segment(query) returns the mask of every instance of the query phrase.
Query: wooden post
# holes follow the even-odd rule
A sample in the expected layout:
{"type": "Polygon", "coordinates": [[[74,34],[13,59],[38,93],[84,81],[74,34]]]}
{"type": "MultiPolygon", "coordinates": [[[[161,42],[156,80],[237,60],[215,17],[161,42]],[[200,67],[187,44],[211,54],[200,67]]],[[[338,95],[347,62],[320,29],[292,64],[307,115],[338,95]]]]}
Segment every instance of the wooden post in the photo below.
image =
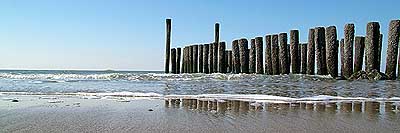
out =
{"type": "Polygon", "coordinates": [[[239,46],[240,60],[241,72],[244,73],[249,73],[249,64],[248,47],[248,43],[247,39],[243,38],[239,40],[239,46]]]}
{"type": "MultiPolygon", "coordinates": [[[[287,33],[280,33],[279,36],[279,46],[280,44],[279,51],[280,71],[281,74],[289,74],[290,72],[290,67],[288,61],[289,61],[288,57],[287,40],[287,33]]],[[[297,51],[297,49],[295,50],[297,51]]],[[[295,53],[297,54],[297,52],[295,53]]]]}
{"type": "Polygon", "coordinates": [[[184,68],[185,72],[185,73],[189,73],[189,57],[190,59],[189,54],[189,48],[187,45],[185,48],[185,54],[184,59],[185,57],[184,65],[185,63],[185,70],[184,68]]]}
{"type": "Polygon", "coordinates": [[[249,73],[255,73],[256,69],[256,52],[255,39],[251,39],[251,45],[249,55],[249,73]]]}
{"type": "Polygon", "coordinates": [[[215,42],[218,46],[219,42],[219,35],[220,25],[221,24],[217,23],[215,25],[215,41],[214,44],[215,42]]]}
{"type": "Polygon", "coordinates": [[[218,64],[219,72],[222,73],[226,73],[226,66],[225,57],[226,43],[224,42],[220,42],[218,46],[219,47],[218,50],[219,51],[218,54],[219,54],[218,58],[219,62],[218,60],[219,66],[218,64]]]}
{"type": "Polygon", "coordinates": [[[185,59],[186,53],[186,47],[183,47],[182,54],[182,60],[181,73],[185,73],[185,63],[186,57],[185,59]]]}
{"type": "Polygon", "coordinates": [[[327,72],[334,78],[336,78],[338,75],[338,46],[339,44],[337,42],[337,31],[335,26],[330,26],[326,28],[326,34],[325,32],[326,40],[326,54],[327,72]]]}
{"type": "Polygon", "coordinates": [[[309,44],[305,43],[300,45],[301,53],[301,74],[306,74],[307,72],[307,45],[309,44]]]}
{"type": "Polygon", "coordinates": [[[214,43],[210,43],[209,46],[209,71],[210,73],[214,73],[213,69],[214,67],[214,43]]]}
{"type": "Polygon", "coordinates": [[[278,35],[272,35],[271,44],[271,60],[273,75],[278,75],[280,74],[280,70],[279,63],[280,65],[279,54],[279,50],[278,35]]]}
{"type": "Polygon", "coordinates": [[[176,62],[176,73],[179,74],[180,74],[181,64],[181,48],[177,48],[177,53],[176,57],[177,55],[176,62]]]}
{"type": "Polygon", "coordinates": [[[272,67],[271,51],[271,38],[272,36],[270,35],[266,35],[265,38],[266,47],[265,50],[265,73],[269,75],[272,75],[273,74],[272,67]]]}
{"type": "MultiPolygon", "coordinates": [[[[400,20],[391,20],[389,26],[388,36],[387,53],[386,64],[386,68],[385,72],[388,77],[388,79],[393,80],[397,79],[396,78],[396,74],[397,60],[399,43],[400,33],[400,20]]],[[[400,69],[399,67],[399,71],[400,73],[400,69]]],[[[400,61],[400,56],[399,59],[400,61]]]]}
{"type": "Polygon", "coordinates": [[[379,65],[378,62],[379,43],[380,33],[380,26],[378,22],[369,22],[367,25],[365,44],[366,46],[366,57],[367,55],[366,64],[366,69],[364,69],[368,72],[370,72],[375,69],[376,70],[377,70],[379,65]]]}
{"type": "Polygon", "coordinates": [[[365,40],[365,37],[361,36],[356,36],[355,39],[354,52],[355,50],[354,57],[354,73],[355,73],[362,70],[363,60],[364,52],[365,42],[364,44],[365,40]]]}
{"type": "MultiPolygon", "coordinates": [[[[287,54],[288,62],[287,60],[288,64],[290,70],[291,62],[291,53],[290,44],[291,43],[287,44],[287,54]]],[[[290,73],[290,72],[289,71],[289,73],[290,73]]]]}
{"type": "Polygon", "coordinates": [[[198,73],[198,45],[193,45],[193,73],[198,73]]]}
{"type": "Polygon", "coordinates": [[[227,52],[227,57],[228,69],[227,73],[232,73],[233,68],[232,65],[233,67],[233,63],[232,60],[233,62],[232,58],[233,59],[232,55],[232,51],[230,50],[228,51],[227,52]]]}
{"type": "Polygon", "coordinates": [[[255,38],[256,52],[256,73],[258,74],[262,74],[264,73],[263,58],[264,57],[263,54],[263,38],[261,37],[257,37],[255,38]]]}
{"type": "Polygon", "coordinates": [[[209,70],[209,62],[208,64],[209,60],[209,48],[210,44],[204,44],[203,49],[203,65],[204,73],[208,74],[210,73],[209,70]]]}
{"type": "Polygon", "coordinates": [[[326,53],[325,48],[326,44],[325,39],[325,28],[323,27],[316,27],[314,33],[315,31],[314,37],[316,48],[316,55],[317,73],[319,75],[327,75],[326,60],[326,53]]]}
{"type": "Polygon", "coordinates": [[[314,38],[315,30],[313,29],[309,29],[308,39],[307,54],[308,54],[307,57],[307,74],[312,75],[316,74],[315,73],[315,43],[314,38]]]}
{"type": "Polygon", "coordinates": [[[378,55],[378,69],[380,72],[381,68],[381,64],[382,50],[382,46],[383,34],[380,34],[379,39],[378,55]]]}
{"type": "Polygon", "coordinates": [[[354,24],[347,24],[345,25],[344,34],[345,34],[344,39],[344,59],[342,71],[345,78],[349,78],[353,73],[353,52],[354,34],[354,24]]]}
{"type": "Polygon", "coordinates": [[[241,73],[240,60],[240,56],[238,40],[234,40],[232,43],[232,47],[233,61],[233,73],[237,74],[240,73],[241,73]]]}
{"type": "Polygon", "coordinates": [[[297,30],[290,30],[290,46],[291,62],[291,66],[292,72],[293,74],[297,74],[300,73],[300,57],[298,56],[299,52],[298,54],[299,36],[299,31],[297,30]]]}
{"type": "Polygon", "coordinates": [[[171,68],[172,68],[171,72],[174,74],[176,74],[176,69],[177,71],[176,65],[176,60],[177,62],[176,57],[177,53],[176,55],[176,50],[177,49],[173,48],[171,50],[171,68]]]}
{"type": "Polygon", "coordinates": [[[166,51],[165,56],[166,54],[165,61],[165,73],[169,73],[169,69],[170,55],[170,49],[171,33],[171,19],[166,19],[166,51]]]}
{"type": "Polygon", "coordinates": [[[199,51],[198,55],[199,59],[198,58],[199,66],[198,64],[199,69],[199,73],[203,73],[204,72],[203,69],[204,71],[203,66],[204,66],[203,63],[204,65],[203,58],[203,45],[202,44],[198,46],[198,51],[199,51]]]}
{"type": "Polygon", "coordinates": [[[213,71],[214,73],[218,73],[219,72],[218,69],[218,46],[219,44],[218,43],[214,43],[213,46],[213,71]]]}
{"type": "Polygon", "coordinates": [[[190,58],[189,56],[190,59],[189,60],[189,73],[193,73],[194,71],[194,53],[193,55],[194,51],[194,46],[190,46],[189,51],[190,49],[189,54],[190,58]]]}
{"type": "Polygon", "coordinates": [[[381,64],[381,60],[382,46],[383,34],[380,34],[379,40],[378,53],[378,69],[376,70],[380,71],[381,64]]]}
{"type": "Polygon", "coordinates": [[[344,41],[343,37],[340,41],[340,53],[341,67],[341,71],[340,71],[342,79],[344,77],[343,73],[344,63],[344,41]]]}

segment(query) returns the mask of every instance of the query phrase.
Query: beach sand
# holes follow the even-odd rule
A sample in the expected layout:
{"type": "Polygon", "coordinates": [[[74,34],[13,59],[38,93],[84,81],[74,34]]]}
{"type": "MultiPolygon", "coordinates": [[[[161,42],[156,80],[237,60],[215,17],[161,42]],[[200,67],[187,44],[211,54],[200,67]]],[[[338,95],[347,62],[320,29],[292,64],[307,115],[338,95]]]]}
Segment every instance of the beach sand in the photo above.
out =
{"type": "Polygon", "coordinates": [[[128,100],[131,102],[117,102],[116,100],[102,99],[84,99],[73,96],[22,96],[19,95],[11,97],[19,99],[19,102],[12,102],[8,100],[0,100],[0,132],[109,132],[400,132],[400,116],[397,112],[379,113],[361,112],[321,111],[298,109],[286,109],[267,111],[268,110],[257,111],[253,110],[245,111],[228,111],[221,113],[215,111],[191,109],[186,107],[166,106],[164,100],[160,99],[144,99],[128,100]],[[57,97],[57,99],[48,99],[52,97],[57,97]]]}

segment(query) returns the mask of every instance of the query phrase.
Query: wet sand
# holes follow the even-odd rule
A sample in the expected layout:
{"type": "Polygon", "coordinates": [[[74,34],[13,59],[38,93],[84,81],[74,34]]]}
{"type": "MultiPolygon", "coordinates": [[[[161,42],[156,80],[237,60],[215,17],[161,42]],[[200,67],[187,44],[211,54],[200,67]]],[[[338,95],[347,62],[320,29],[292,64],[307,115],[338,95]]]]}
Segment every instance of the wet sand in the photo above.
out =
{"type": "Polygon", "coordinates": [[[163,99],[146,99],[130,100],[130,102],[117,102],[116,100],[100,99],[82,99],[72,96],[55,96],[59,99],[40,99],[41,96],[12,96],[19,98],[19,102],[14,103],[7,100],[0,100],[0,132],[400,132],[400,113],[395,112],[363,111],[359,112],[346,110],[346,107],[331,111],[323,110],[318,110],[317,105],[313,109],[279,108],[268,109],[267,107],[260,110],[246,109],[241,109],[237,111],[229,110],[222,112],[206,109],[191,109],[191,107],[172,105],[166,105],[163,99]],[[57,100],[62,100],[62,103],[49,103],[49,101],[57,102],[57,100]]]}

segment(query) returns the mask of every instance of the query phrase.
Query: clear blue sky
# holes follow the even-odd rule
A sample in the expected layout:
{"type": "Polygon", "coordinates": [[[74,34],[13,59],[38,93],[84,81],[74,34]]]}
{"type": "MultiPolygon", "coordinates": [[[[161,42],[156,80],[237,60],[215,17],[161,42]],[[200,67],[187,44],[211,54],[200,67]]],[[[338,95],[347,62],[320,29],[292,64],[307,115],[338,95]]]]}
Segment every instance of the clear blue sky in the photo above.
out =
{"type": "Polygon", "coordinates": [[[242,37],[251,38],[273,33],[287,32],[291,29],[300,29],[300,42],[306,42],[309,27],[336,25],[339,37],[343,37],[343,24],[348,23],[356,23],[356,35],[364,35],[367,21],[379,21],[381,25],[381,31],[384,35],[383,61],[385,61],[387,32],[388,23],[392,19],[399,19],[400,15],[399,9],[400,1],[396,0],[331,0],[327,1],[319,0],[217,0],[1,0],[0,5],[0,68],[17,69],[106,69],[129,70],[163,70],[165,39],[165,18],[172,18],[172,47],[176,47],[194,43],[203,43],[213,41],[213,28],[215,22],[221,22],[221,39],[227,41],[229,49],[233,39],[242,37]]]}

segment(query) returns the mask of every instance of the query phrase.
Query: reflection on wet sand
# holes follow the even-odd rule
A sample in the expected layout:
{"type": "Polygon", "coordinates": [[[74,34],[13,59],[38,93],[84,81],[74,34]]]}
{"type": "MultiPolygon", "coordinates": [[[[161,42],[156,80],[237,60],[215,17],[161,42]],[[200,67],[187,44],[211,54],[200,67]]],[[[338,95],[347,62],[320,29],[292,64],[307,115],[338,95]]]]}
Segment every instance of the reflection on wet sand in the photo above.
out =
{"type": "Polygon", "coordinates": [[[346,114],[353,113],[359,113],[367,115],[371,119],[377,119],[381,117],[389,116],[395,114],[396,116],[399,109],[399,105],[397,101],[361,101],[357,100],[353,101],[319,101],[315,102],[309,101],[283,102],[275,101],[277,102],[258,102],[249,100],[235,99],[230,100],[228,99],[197,98],[165,98],[165,107],[169,108],[170,107],[178,108],[182,107],[186,109],[196,110],[201,111],[210,111],[216,113],[221,113],[223,114],[229,111],[230,112],[244,113],[245,114],[250,111],[252,112],[256,111],[275,112],[296,111],[297,110],[301,111],[325,113],[342,113],[346,114]]]}

